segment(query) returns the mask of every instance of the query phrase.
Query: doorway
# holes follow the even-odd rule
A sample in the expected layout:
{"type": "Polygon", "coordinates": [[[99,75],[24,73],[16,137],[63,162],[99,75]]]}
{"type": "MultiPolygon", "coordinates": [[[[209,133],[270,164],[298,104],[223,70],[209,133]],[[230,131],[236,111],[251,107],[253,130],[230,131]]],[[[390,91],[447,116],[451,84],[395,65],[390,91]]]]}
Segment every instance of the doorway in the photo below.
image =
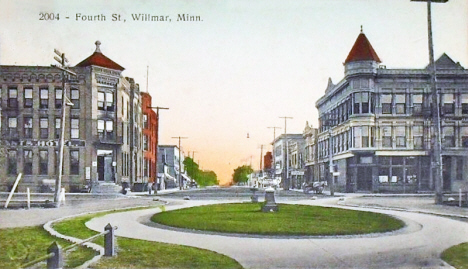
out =
{"type": "Polygon", "coordinates": [[[372,167],[357,167],[357,190],[362,191],[371,191],[372,189],[372,167]]]}
{"type": "Polygon", "coordinates": [[[114,174],[113,159],[113,155],[112,150],[98,150],[97,153],[97,165],[98,177],[98,181],[110,182],[114,182],[115,180],[114,174]]]}

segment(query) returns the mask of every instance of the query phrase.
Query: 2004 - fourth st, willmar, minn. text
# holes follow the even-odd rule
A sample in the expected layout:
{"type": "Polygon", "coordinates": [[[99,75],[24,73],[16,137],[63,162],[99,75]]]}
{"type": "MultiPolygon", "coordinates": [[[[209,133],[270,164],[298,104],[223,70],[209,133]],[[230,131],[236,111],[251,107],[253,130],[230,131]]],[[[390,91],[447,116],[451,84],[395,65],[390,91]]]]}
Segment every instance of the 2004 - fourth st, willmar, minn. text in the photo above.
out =
{"type": "Polygon", "coordinates": [[[49,12],[40,12],[39,15],[39,20],[44,21],[58,21],[62,19],[66,20],[84,22],[102,22],[106,21],[119,22],[127,22],[127,17],[129,21],[142,22],[172,22],[174,17],[176,22],[202,22],[203,20],[200,15],[194,15],[186,13],[182,14],[178,14],[174,16],[168,15],[157,15],[146,13],[131,13],[129,17],[125,16],[121,14],[115,13],[109,15],[101,14],[95,14],[75,13],[74,16],[64,16],[59,13],[49,12]]]}

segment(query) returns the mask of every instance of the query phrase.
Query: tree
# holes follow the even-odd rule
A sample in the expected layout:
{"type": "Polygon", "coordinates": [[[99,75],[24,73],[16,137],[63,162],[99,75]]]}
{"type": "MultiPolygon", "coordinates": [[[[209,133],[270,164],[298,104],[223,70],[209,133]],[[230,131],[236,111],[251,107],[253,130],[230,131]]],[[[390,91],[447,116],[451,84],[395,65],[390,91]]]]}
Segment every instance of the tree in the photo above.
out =
{"type": "Polygon", "coordinates": [[[245,165],[238,167],[235,170],[234,168],[233,181],[233,182],[238,183],[244,183],[248,181],[249,177],[249,176],[253,171],[253,170],[250,165],[245,165]]]}
{"type": "Polygon", "coordinates": [[[184,160],[184,165],[187,172],[188,176],[196,181],[199,186],[205,186],[218,185],[219,183],[217,179],[217,175],[212,171],[203,171],[199,169],[199,165],[194,162],[192,158],[188,157],[187,156],[184,160]]]}

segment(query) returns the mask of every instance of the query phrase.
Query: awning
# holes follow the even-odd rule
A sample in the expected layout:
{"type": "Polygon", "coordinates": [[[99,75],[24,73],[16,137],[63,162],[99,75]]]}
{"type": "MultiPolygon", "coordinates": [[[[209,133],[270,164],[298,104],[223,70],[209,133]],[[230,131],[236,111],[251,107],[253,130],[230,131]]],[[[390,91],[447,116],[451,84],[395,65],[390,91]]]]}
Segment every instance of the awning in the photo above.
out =
{"type": "Polygon", "coordinates": [[[180,175],[188,181],[190,182],[193,180],[190,178],[185,174],[182,174],[180,175]]]}

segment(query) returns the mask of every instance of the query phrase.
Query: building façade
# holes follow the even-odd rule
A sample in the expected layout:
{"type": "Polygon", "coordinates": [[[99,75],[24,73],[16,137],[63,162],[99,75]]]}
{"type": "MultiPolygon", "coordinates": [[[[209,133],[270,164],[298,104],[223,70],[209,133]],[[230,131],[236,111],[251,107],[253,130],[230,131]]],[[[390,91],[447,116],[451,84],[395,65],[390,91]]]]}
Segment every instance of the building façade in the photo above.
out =
{"type": "MultiPolygon", "coordinates": [[[[324,95],[315,103],[319,113],[319,126],[316,139],[310,139],[308,146],[312,149],[316,148],[317,157],[309,158],[309,165],[315,180],[331,180],[331,171],[337,172],[334,177],[335,190],[349,192],[395,192],[399,193],[433,191],[434,185],[431,167],[431,140],[433,136],[433,126],[431,114],[430,81],[429,67],[422,69],[388,69],[380,64],[380,60],[364,33],[361,32],[344,63],[345,77],[335,85],[330,79],[324,95]],[[333,161],[333,168],[329,168],[330,157],[333,161]]],[[[437,88],[440,94],[441,132],[443,168],[443,191],[448,192],[468,189],[468,71],[444,53],[436,62],[437,88]]]]}
{"type": "Polygon", "coordinates": [[[0,162],[0,189],[10,190],[18,174],[23,174],[18,189],[23,192],[28,186],[32,191],[50,191],[50,183],[58,176],[60,155],[59,151],[61,130],[65,127],[62,186],[69,191],[81,191],[84,185],[90,185],[97,191],[101,185],[126,183],[132,186],[136,183],[144,183],[143,173],[142,134],[142,116],[139,86],[130,78],[122,77],[123,68],[100,52],[100,42],[96,41],[96,52],[74,67],[68,68],[77,75],[70,76],[65,84],[65,103],[62,94],[62,73],[58,68],[42,66],[0,66],[1,103],[1,134],[0,143],[3,157],[0,162]],[[61,122],[62,108],[66,113],[65,122],[61,122]]]}

